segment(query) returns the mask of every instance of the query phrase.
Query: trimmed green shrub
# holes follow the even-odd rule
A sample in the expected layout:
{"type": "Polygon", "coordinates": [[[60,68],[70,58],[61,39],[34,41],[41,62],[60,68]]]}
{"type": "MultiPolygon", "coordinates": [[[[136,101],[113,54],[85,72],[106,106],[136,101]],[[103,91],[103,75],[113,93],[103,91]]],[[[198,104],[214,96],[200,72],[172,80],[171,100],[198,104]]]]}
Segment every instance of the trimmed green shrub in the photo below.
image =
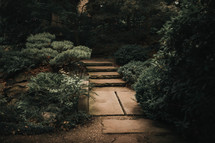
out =
{"type": "Polygon", "coordinates": [[[37,49],[45,48],[50,46],[52,41],[55,39],[55,35],[49,34],[51,33],[47,33],[43,32],[45,33],[34,34],[36,35],[31,35],[27,38],[26,47],[29,48],[39,48],[37,49]]]}
{"type": "Polygon", "coordinates": [[[63,41],[56,41],[52,42],[51,47],[52,45],[53,49],[57,50],[59,52],[65,51],[73,48],[74,47],[74,43],[70,41],[65,41],[67,40],[63,41]]]}
{"type": "Polygon", "coordinates": [[[22,50],[23,53],[30,58],[33,57],[35,58],[31,60],[38,62],[36,63],[50,63],[52,67],[56,68],[61,66],[61,67],[65,65],[70,63],[74,63],[79,60],[82,59],[87,59],[91,57],[91,54],[92,50],[85,46],[80,46],[74,47],[74,46],[73,42],[69,41],[56,41],[52,42],[53,39],[55,39],[55,35],[51,35],[50,33],[40,33],[38,34],[29,36],[27,39],[27,43],[26,44],[27,49],[22,50]],[[52,41],[51,48],[48,48],[48,47],[52,41]]]}
{"type": "Polygon", "coordinates": [[[90,58],[92,50],[85,46],[80,46],[74,47],[72,42],[70,41],[56,41],[52,43],[52,47],[51,48],[50,43],[55,37],[56,36],[49,33],[40,33],[38,34],[29,36],[27,39],[26,48],[18,52],[18,51],[13,54],[13,51],[7,52],[4,51],[4,47],[1,47],[0,52],[0,56],[1,60],[0,63],[4,66],[1,66],[0,71],[7,73],[13,73],[42,64],[46,64],[50,63],[54,68],[58,70],[59,68],[57,67],[62,67],[67,64],[67,65],[70,63],[74,63],[81,59],[86,59],[90,58]]]}
{"type": "Polygon", "coordinates": [[[135,45],[126,45],[122,47],[114,54],[114,55],[116,62],[119,65],[124,65],[128,63],[133,60],[136,61],[145,61],[148,57],[149,49],[145,48],[141,47],[143,46],[135,45]]]}
{"type": "Polygon", "coordinates": [[[24,55],[30,59],[36,63],[34,64],[48,63],[50,59],[51,59],[57,56],[58,54],[58,52],[57,51],[50,48],[44,48],[40,49],[34,48],[26,48],[28,49],[24,49],[20,52],[24,55]]]}
{"type": "Polygon", "coordinates": [[[137,81],[140,75],[147,67],[148,65],[149,67],[148,61],[146,62],[136,61],[133,61],[129,62],[130,63],[123,65],[125,66],[121,66],[118,70],[118,73],[122,75],[123,79],[124,80],[128,83],[132,85],[133,84],[137,81]]]}
{"type": "MultiPolygon", "coordinates": [[[[80,50],[85,51],[89,53],[93,52],[92,51],[92,50],[85,46],[77,46],[72,49],[74,50],[80,50]]],[[[90,55],[89,56],[90,58],[90,55]]]]}
{"type": "Polygon", "coordinates": [[[91,57],[92,49],[89,48],[85,46],[77,46],[73,48],[73,52],[76,57],[80,59],[84,59],[82,58],[89,59],[91,57]]]}
{"type": "Polygon", "coordinates": [[[50,34],[50,33],[45,32],[43,33],[36,34],[34,35],[30,35],[27,39],[28,42],[40,41],[47,42],[52,42],[49,40],[54,40],[56,38],[55,35],[50,34]]]}
{"type": "Polygon", "coordinates": [[[91,55],[91,52],[92,50],[86,47],[85,48],[85,49],[73,48],[75,49],[65,51],[59,54],[53,59],[50,62],[51,65],[54,66],[59,66],[71,63],[72,62],[74,62],[81,59],[89,59],[91,55]]]}
{"type": "Polygon", "coordinates": [[[40,50],[39,53],[49,59],[52,58],[56,57],[58,54],[58,52],[57,51],[50,48],[44,48],[40,50]]]}

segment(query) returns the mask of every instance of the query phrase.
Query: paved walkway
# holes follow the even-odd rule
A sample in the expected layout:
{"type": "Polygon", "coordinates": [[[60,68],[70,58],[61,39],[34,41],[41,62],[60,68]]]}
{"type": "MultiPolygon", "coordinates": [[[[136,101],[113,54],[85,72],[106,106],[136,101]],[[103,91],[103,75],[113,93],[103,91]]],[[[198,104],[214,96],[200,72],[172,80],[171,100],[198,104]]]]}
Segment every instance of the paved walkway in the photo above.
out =
{"type": "Polygon", "coordinates": [[[114,116],[119,115],[117,116],[132,115],[142,115],[143,112],[142,112],[141,108],[137,103],[135,99],[135,92],[129,88],[125,87],[126,83],[127,82],[123,81],[117,71],[117,67],[113,66],[113,63],[109,61],[105,60],[84,60],[83,62],[86,64],[89,76],[89,80],[91,85],[94,87],[91,94],[90,95],[89,108],[89,112],[91,115],[108,116],[114,116]]]}
{"type": "MultiPolygon", "coordinates": [[[[113,62],[106,60],[97,59],[93,60],[84,60],[83,62],[86,64],[89,75],[89,79],[90,83],[93,87],[91,94],[90,92],[89,107],[89,113],[96,117],[105,117],[101,119],[102,129],[102,134],[117,134],[115,135],[129,134],[124,137],[119,139],[118,142],[141,142],[143,141],[137,141],[137,138],[132,139],[129,141],[129,136],[132,134],[138,134],[142,135],[149,134],[158,135],[170,135],[173,133],[167,127],[157,122],[150,120],[145,119],[142,117],[143,113],[142,109],[136,101],[135,96],[135,91],[132,90],[126,87],[126,82],[122,80],[120,75],[117,72],[117,67],[114,66],[113,62]],[[104,118],[108,116],[110,118],[104,118]],[[120,118],[115,118],[119,116],[120,118]],[[127,118],[130,116],[131,118],[127,118]]],[[[160,143],[162,139],[168,142],[167,136],[163,136],[163,138],[159,137],[158,142],[160,143]]],[[[178,142],[177,138],[174,142],[178,142]]]]}
{"type": "Polygon", "coordinates": [[[103,60],[97,59],[95,60],[88,60],[82,61],[86,64],[89,73],[90,83],[94,85],[91,93],[90,91],[90,96],[89,103],[86,96],[81,97],[82,103],[81,101],[80,108],[82,110],[88,110],[87,108],[89,107],[89,113],[93,116],[91,121],[83,125],[80,125],[68,132],[61,132],[52,134],[48,134],[28,136],[22,136],[22,135],[3,138],[0,137],[0,142],[5,143],[185,143],[179,138],[166,126],[157,122],[143,118],[143,113],[140,107],[137,103],[135,99],[135,92],[132,90],[126,87],[126,83],[122,80],[120,76],[117,72],[117,67],[114,67],[112,62],[108,60],[103,60]]]}

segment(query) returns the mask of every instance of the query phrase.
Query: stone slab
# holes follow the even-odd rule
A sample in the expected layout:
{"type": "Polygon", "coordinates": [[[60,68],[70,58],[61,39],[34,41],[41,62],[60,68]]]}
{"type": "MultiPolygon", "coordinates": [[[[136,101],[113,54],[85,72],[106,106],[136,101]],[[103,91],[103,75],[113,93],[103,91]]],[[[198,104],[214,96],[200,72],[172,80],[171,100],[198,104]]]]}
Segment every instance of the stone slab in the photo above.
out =
{"type": "Polygon", "coordinates": [[[90,72],[88,73],[90,78],[93,79],[116,79],[121,78],[120,74],[117,72],[90,72]]]}
{"type": "Polygon", "coordinates": [[[112,86],[110,87],[117,86],[125,86],[126,84],[126,82],[121,79],[90,79],[90,82],[93,86],[98,87],[105,87],[110,86],[108,87],[112,86]]]}
{"type": "Polygon", "coordinates": [[[95,92],[90,94],[89,105],[89,111],[90,115],[124,115],[124,114],[117,98],[114,92],[115,91],[95,91],[95,92]]]}
{"type": "Polygon", "coordinates": [[[141,119],[131,120],[127,120],[109,119],[105,119],[102,121],[103,127],[102,131],[104,132],[102,133],[113,134],[117,134],[134,133],[144,133],[160,135],[169,133],[170,132],[166,127],[162,125],[157,123],[157,122],[151,120],[145,119],[139,118],[141,119]]]}
{"type": "Polygon", "coordinates": [[[129,88],[125,87],[95,87],[91,90],[94,91],[117,91],[128,92],[132,92],[133,90],[129,88]]]}
{"type": "Polygon", "coordinates": [[[117,94],[120,100],[125,111],[126,115],[142,115],[143,113],[142,109],[141,108],[137,102],[136,101],[135,95],[135,91],[125,92],[117,91],[117,94]]]}
{"type": "Polygon", "coordinates": [[[91,76],[92,75],[121,75],[117,72],[89,72],[88,74],[91,76]]]}
{"type": "Polygon", "coordinates": [[[81,60],[81,62],[86,63],[112,63],[111,60],[103,59],[88,59],[86,60],[81,60]]]}
{"type": "Polygon", "coordinates": [[[117,71],[118,68],[113,66],[88,66],[86,67],[89,72],[108,72],[117,71]]]}
{"type": "Polygon", "coordinates": [[[112,62],[102,61],[85,61],[87,62],[82,62],[87,66],[111,66],[114,64],[112,62]]]}
{"type": "Polygon", "coordinates": [[[90,83],[127,83],[121,79],[90,79],[90,83]]]}

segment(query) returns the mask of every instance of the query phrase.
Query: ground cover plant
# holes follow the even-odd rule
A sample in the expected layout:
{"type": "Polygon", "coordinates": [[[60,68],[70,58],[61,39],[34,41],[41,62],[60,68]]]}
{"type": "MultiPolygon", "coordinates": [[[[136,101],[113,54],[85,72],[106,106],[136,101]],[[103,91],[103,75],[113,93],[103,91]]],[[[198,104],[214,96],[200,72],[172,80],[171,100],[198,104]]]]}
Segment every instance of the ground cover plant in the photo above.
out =
{"type": "Polygon", "coordinates": [[[0,72],[5,73],[10,75],[15,73],[19,71],[22,71],[24,69],[30,68],[35,66],[35,63],[28,58],[23,54],[18,51],[7,51],[1,50],[0,65],[1,65],[0,72]]]}
{"type": "Polygon", "coordinates": [[[4,104],[7,104],[6,98],[1,98],[1,104],[4,108],[1,111],[1,121],[0,125],[2,129],[0,134],[21,134],[25,133],[30,134],[37,134],[47,132],[54,131],[60,128],[66,130],[87,119],[88,116],[77,111],[77,109],[79,96],[84,94],[85,90],[83,90],[83,80],[76,76],[69,76],[64,74],[60,74],[52,73],[46,72],[48,73],[40,73],[35,77],[31,78],[27,86],[28,86],[29,90],[20,97],[14,104],[9,106],[5,106],[4,104]],[[9,112],[9,114],[6,113],[9,112]]]}
{"type": "Polygon", "coordinates": [[[79,61],[82,59],[86,59],[90,58],[92,50],[85,46],[74,46],[73,42],[67,40],[61,41],[55,41],[55,35],[48,33],[38,33],[40,34],[30,35],[27,39],[26,46],[21,49],[14,50],[13,48],[9,49],[5,46],[1,46],[0,57],[1,71],[0,69],[1,76],[0,87],[1,85],[0,107],[1,105],[0,114],[0,127],[4,130],[1,130],[1,134],[7,135],[12,134],[39,134],[59,130],[67,130],[73,127],[78,123],[85,121],[89,116],[85,113],[78,112],[78,106],[79,96],[86,93],[83,83],[84,79],[84,73],[83,66],[79,61]]]}

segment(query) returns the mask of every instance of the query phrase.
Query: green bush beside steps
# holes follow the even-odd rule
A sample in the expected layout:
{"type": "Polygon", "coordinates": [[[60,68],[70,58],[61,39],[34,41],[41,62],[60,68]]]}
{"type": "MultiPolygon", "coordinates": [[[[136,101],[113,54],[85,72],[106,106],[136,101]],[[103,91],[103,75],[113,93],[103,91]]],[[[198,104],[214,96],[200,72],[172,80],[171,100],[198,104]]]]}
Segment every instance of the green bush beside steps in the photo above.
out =
{"type": "Polygon", "coordinates": [[[79,96],[84,94],[83,85],[82,79],[76,76],[69,76],[64,74],[48,73],[40,73],[35,77],[33,77],[30,81],[28,85],[29,89],[28,92],[23,94],[14,104],[8,105],[8,100],[5,96],[0,96],[0,119],[1,135],[16,134],[39,134],[63,129],[67,130],[75,126],[76,124],[88,119],[90,117],[86,114],[82,113],[78,111],[78,102],[79,96]]]}

